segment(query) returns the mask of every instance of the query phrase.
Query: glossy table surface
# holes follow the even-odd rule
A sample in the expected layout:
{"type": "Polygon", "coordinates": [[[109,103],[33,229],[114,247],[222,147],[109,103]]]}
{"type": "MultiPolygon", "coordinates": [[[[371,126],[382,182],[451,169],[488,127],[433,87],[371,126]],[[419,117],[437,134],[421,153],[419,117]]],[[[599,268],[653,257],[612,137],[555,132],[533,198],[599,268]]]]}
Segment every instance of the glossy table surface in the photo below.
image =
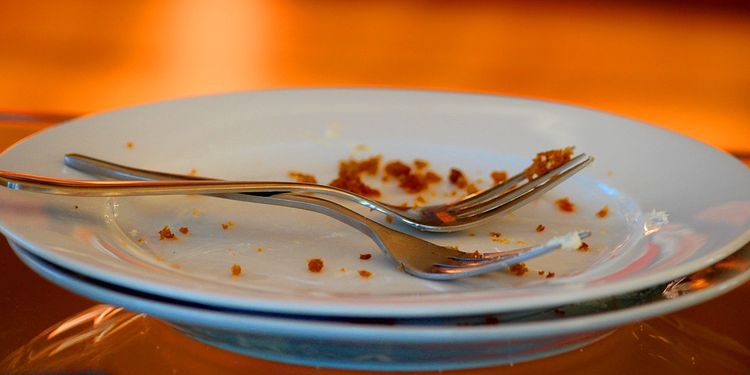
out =
{"type": "MultiPolygon", "coordinates": [[[[147,2],[38,1],[0,3],[0,148],[71,117],[165,99],[222,92],[283,87],[342,86],[401,87],[479,92],[540,98],[617,113],[675,131],[747,159],[750,148],[750,6],[741,1],[631,2],[505,2],[475,1],[457,2],[409,1],[147,2]]],[[[608,337],[581,350],[513,366],[457,371],[464,374],[525,373],[750,373],[750,326],[744,312],[750,305],[749,283],[712,301],[679,312],[622,327],[608,337]]],[[[85,352],[51,356],[49,361],[36,359],[34,371],[99,371],[103,373],[350,373],[271,362],[237,355],[195,342],[153,318],[122,312],[130,327],[85,352]]],[[[0,249],[0,360],[44,342],[38,335],[59,322],[103,307],[51,284],[24,266],[1,240],[0,249]]]]}

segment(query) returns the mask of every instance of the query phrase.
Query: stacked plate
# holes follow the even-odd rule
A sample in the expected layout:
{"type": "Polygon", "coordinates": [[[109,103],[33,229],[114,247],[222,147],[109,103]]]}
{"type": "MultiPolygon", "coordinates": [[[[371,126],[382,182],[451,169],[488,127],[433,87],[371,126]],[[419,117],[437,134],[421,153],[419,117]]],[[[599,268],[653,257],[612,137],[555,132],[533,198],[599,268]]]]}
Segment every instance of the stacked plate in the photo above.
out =
{"type": "MultiPolygon", "coordinates": [[[[721,294],[750,278],[745,266],[712,281],[709,288],[694,291],[682,277],[709,267],[732,254],[747,260],[750,230],[750,171],[731,156],[686,138],[626,119],[574,107],[505,97],[410,91],[329,89],[269,91],[194,98],[126,109],[76,120],[37,134],[0,155],[0,169],[67,178],[92,178],[63,166],[63,155],[75,152],[141,168],[235,180],[289,180],[289,171],[314,175],[323,183],[335,178],[339,160],[381,155],[382,160],[427,161],[431,170],[445,176],[450,168],[460,168],[479,188],[488,186],[493,170],[521,171],[537,151],[571,146],[598,158],[596,163],[538,200],[509,215],[496,218],[473,229],[457,233],[427,234],[396,228],[441,244],[492,251],[544,242],[553,236],[584,228],[592,232],[586,251],[556,252],[527,262],[528,272],[520,275],[504,271],[456,281],[440,282],[417,279],[397,270],[367,237],[332,218],[305,211],[197,196],[104,198],[63,197],[3,189],[0,193],[0,225],[20,257],[37,272],[62,286],[88,297],[160,317],[195,338],[230,350],[271,359],[331,367],[410,370],[473,367],[523,361],[570,350],[595,341],[617,326],[689,306],[721,294]],[[565,197],[576,205],[575,212],[561,212],[553,201],[565,197]],[[323,272],[310,272],[307,262],[316,257],[324,262],[323,272]],[[164,226],[171,228],[176,239],[164,238],[164,226]]],[[[382,200],[395,204],[456,199],[450,183],[443,181],[419,197],[401,192],[394,183],[374,177],[368,182],[383,190],[382,200]]],[[[383,218],[365,211],[367,215],[391,226],[383,218]]]]}

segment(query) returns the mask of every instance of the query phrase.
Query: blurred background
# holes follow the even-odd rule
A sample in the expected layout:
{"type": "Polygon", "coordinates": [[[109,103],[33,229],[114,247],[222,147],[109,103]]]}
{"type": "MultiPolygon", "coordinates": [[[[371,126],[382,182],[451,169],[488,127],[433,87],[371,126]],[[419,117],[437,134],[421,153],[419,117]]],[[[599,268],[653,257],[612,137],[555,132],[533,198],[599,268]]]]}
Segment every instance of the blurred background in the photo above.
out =
{"type": "Polygon", "coordinates": [[[0,1],[0,113],[10,136],[0,145],[68,117],[172,98],[232,91],[315,86],[361,86],[423,88],[515,95],[575,104],[620,114],[667,128],[737,154],[750,155],[750,2],[725,0],[644,1],[548,1],[346,0],[212,1],[204,0],[144,1],[138,0],[0,1]],[[34,122],[19,114],[36,114],[34,122]]]}

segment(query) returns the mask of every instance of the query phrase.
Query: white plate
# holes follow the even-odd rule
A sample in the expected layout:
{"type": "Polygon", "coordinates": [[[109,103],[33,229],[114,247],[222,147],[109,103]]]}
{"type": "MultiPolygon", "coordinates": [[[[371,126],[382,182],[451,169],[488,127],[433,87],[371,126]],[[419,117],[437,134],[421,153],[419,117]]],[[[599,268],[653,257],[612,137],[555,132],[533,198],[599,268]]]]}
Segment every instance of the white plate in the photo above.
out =
{"type": "MultiPolygon", "coordinates": [[[[556,104],[504,97],[411,91],[330,89],[269,91],[195,98],[137,107],[75,120],[32,136],[0,156],[0,168],[61,177],[85,177],[62,166],[63,153],[77,152],[144,168],[186,173],[195,168],[200,175],[229,179],[286,179],[289,170],[313,173],[324,183],[334,177],[339,159],[383,154],[384,159],[425,159],[443,176],[453,166],[461,168],[471,179],[487,179],[492,170],[505,169],[512,173],[523,168],[537,151],[571,145],[596,157],[598,162],[537,201],[507,217],[500,217],[472,231],[455,234],[419,234],[431,240],[472,250],[522,246],[516,242],[536,243],[572,230],[592,230],[589,252],[557,252],[528,263],[532,272],[520,278],[504,272],[453,282],[432,282],[413,278],[395,269],[366,236],[332,219],[314,213],[200,197],[158,197],[117,199],[65,198],[4,190],[0,191],[0,224],[5,234],[35,254],[74,271],[129,288],[186,301],[248,310],[310,315],[418,317],[512,311],[547,307],[625,293],[668,281],[716,262],[750,239],[750,173],[745,166],[724,153],[678,135],[612,115],[556,104]],[[160,241],[157,232],[165,225],[190,227],[190,234],[175,241],[160,241]],[[559,213],[552,201],[567,195],[578,207],[576,214],[559,213]],[[310,258],[323,258],[327,267],[320,275],[307,272],[306,261],[310,258]],[[510,243],[492,242],[489,232],[505,233],[510,243]],[[240,263],[244,275],[232,278],[229,267],[240,263]],[[599,220],[594,213],[607,204],[611,215],[599,220]],[[556,272],[556,277],[547,279],[536,274],[540,270],[556,272]],[[374,275],[366,280],[357,274],[358,269],[366,269],[374,275]],[[373,260],[360,261],[359,253],[374,253],[373,260]],[[220,226],[230,220],[236,225],[227,231],[220,226]],[[548,227],[543,233],[534,230],[539,223],[548,227]]],[[[410,199],[389,185],[383,198],[397,204],[410,199]]],[[[430,200],[447,199],[448,184],[444,182],[430,200]]]]}
{"type": "Polygon", "coordinates": [[[649,289],[628,296],[565,306],[550,312],[540,312],[523,319],[495,316],[486,324],[487,316],[420,320],[392,320],[381,322],[366,319],[353,322],[332,319],[321,320],[298,317],[266,315],[210,309],[128,290],[96,281],[58,267],[31,254],[16,244],[10,243],[17,255],[35,271],[51,281],[87,297],[167,320],[183,332],[209,344],[248,355],[286,362],[315,366],[380,370],[439,370],[478,367],[520,362],[548,356],[582,347],[606,335],[610,329],[632,322],[676,311],[710,299],[727,292],[750,279],[750,244],[733,255],[733,260],[720,267],[710,268],[686,279],[673,282],[662,292],[649,289]]]}

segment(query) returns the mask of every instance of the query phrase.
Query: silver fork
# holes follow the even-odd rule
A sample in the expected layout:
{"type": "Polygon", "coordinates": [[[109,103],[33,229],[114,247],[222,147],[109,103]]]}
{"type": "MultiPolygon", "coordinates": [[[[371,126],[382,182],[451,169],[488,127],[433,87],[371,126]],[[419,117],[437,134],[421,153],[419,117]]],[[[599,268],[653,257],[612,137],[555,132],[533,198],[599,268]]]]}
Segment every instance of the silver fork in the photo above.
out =
{"type": "MultiPolygon", "coordinates": [[[[449,232],[461,230],[478,225],[495,215],[506,213],[519,208],[562,182],[593,162],[594,158],[581,153],[564,164],[542,176],[518,186],[526,177],[524,173],[520,173],[493,187],[468,196],[455,202],[407,209],[384,203],[341,189],[324,185],[293,183],[275,183],[274,187],[281,189],[285,186],[291,191],[326,194],[346,199],[380,212],[392,218],[422,231],[439,232],[449,232]]],[[[131,167],[113,163],[83,155],[72,153],[65,156],[65,165],[92,175],[123,180],[215,180],[210,178],[159,172],[131,167]]],[[[258,182],[253,186],[248,185],[242,200],[264,204],[269,193],[268,182],[258,182]]],[[[232,194],[231,199],[239,199],[238,195],[232,194]]]]}
{"type": "MultiPolygon", "coordinates": [[[[389,228],[336,203],[317,197],[276,191],[276,194],[266,197],[267,202],[322,213],[350,225],[370,237],[378,246],[385,253],[406,272],[417,277],[433,280],[447,280],[473,276],[509,267],[514,265],[563,247],[576,247],[580,239],[589,236],[589,232],[574,233],[563,239],[553,239],[542,245],[500,253],[462,252],[455,248],[441,246],[389,228]]],[[[99,197],[158,195],[207,194],[233,194],[232,199],[254,198],[254,196],[234,193],[242,193],[250,187],[257,187],[257,183],[214,181],[210,180],[196,181],[95,181],[60,179],[6,171],[0,171],[0,182],[9,189],[22,190],[59,195],[99,197]]],[[[273,192],[275,188],[267,188],[267,192],[273,192]]]]}

